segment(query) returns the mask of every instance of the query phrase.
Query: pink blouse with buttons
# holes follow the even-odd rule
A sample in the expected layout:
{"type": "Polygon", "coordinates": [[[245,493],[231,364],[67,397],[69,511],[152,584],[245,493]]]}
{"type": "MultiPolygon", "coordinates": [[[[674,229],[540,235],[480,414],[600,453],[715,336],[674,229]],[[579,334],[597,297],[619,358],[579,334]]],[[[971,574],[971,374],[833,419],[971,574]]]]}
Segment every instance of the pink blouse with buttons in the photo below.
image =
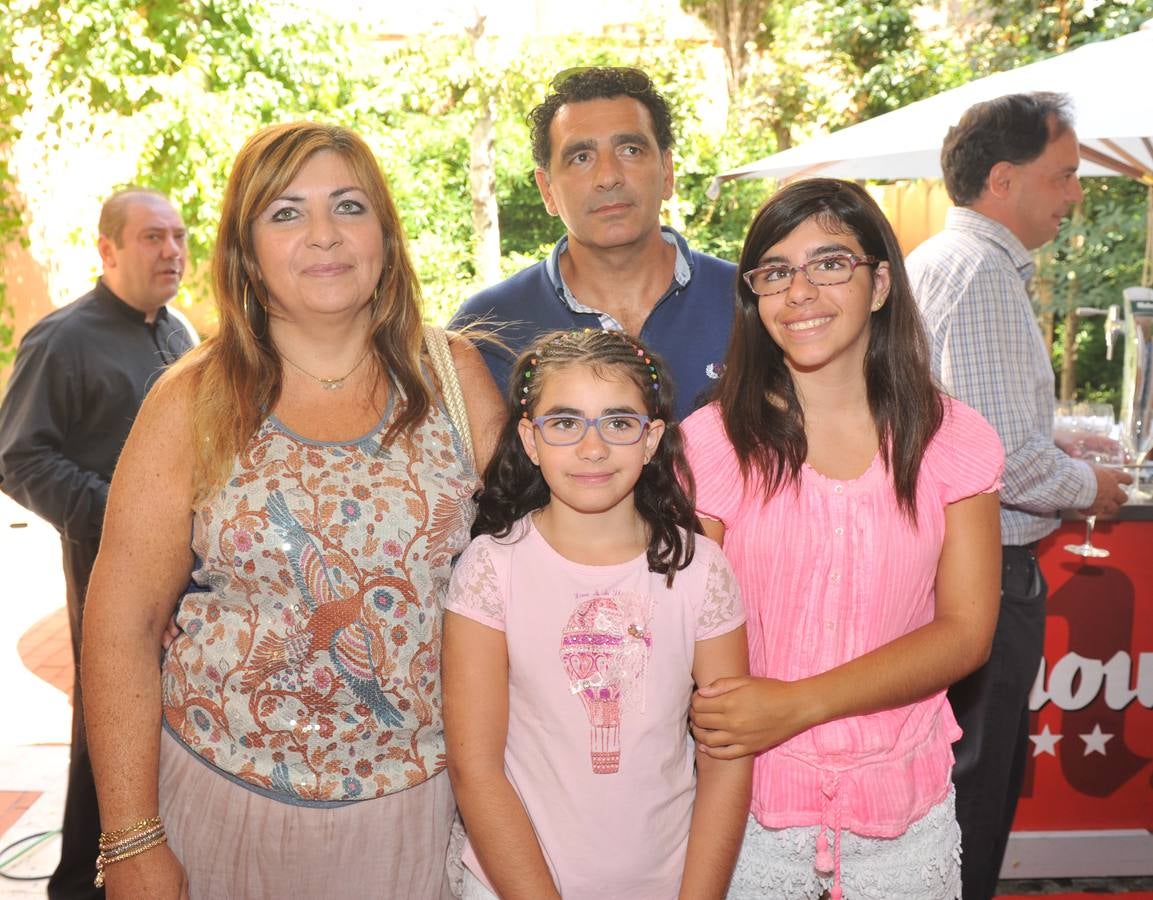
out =
{"type": "MultiPolygon", "coordinates": [[[[696,482],[698,512],[725,525],[724,550],[736,573],[747,608],[751,674],[791,681],[819,674],[864,654],[930,622],[934,614],[934,582],[945,531],[945,506],[998,488],[1004,453],[996,433],[975,410],[946,398],[944,422],[925,452],[917,485],[918,526],[914,529],[897,505],[891,480],[879,455],[862,475],[848,482],[826,478],[805,464],[798,485],[787,484],[768,501],[758,473],[745,484],[715,403],[697,411],[683,423],[689,458],[696,482]]],[[[961,733],[943,691],[908,706],[834,721],[812,728],[756,757],[751,812],[764,827],[776,828],[819,825],[872,837],[895,837],[946,797],[953,757],[950,745],[961,733]]]]}

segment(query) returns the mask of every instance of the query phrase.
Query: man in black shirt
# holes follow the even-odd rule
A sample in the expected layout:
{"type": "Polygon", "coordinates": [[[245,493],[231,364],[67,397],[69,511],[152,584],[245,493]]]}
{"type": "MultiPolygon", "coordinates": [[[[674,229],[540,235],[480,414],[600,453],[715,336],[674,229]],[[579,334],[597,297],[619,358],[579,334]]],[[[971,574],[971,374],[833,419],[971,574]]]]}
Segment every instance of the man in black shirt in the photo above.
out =
{"type": "MultiPolygon", "coordinates": [[[[91,292],[40,320],[23,338],[0,412],[0,490],[54,525],[61,535],[75,670],[71,758],[62,836],[62,858],[47,887],[50,900],[104,897],[104,891],[93,886],[100,828],[97,802],[85,736],[79,670],[83,601],[98,547],[109,485],[116,461],[147,391],[163,369],[192,347],[193,339],[186,326],[164,306],[178,290],[187,256],[184,221],[162,193],[131,187],[110,197],[101,210],[98,245],[104,272],[91,292]]],[[[112,830],[131,823],[107,823],[112,830]]]]}

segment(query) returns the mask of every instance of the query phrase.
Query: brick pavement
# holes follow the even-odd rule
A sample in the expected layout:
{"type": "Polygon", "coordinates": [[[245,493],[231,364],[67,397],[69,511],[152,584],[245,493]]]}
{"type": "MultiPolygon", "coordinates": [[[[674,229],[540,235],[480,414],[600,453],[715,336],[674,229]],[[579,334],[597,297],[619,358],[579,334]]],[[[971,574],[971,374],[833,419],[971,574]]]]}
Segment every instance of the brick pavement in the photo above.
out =
{"type": "MultiPolygon", "coordinates": [[[[0,494],[0,635],[0,849],[32,834],[57,829],[61,818],[70,735],[72,677],[71,644],[66,611],[59,540],[54,529],[0,494]]],[[[58,859],[58,840],[49,839],[3,869],[7,874],[28,876],[49,873],[58,859]]],[[[44,881],[21,882],[0,879],[0,898],[44,897],[44,881]]],[[[13,858],[15,850],[0,857],[4,863],[13,858]]]]}

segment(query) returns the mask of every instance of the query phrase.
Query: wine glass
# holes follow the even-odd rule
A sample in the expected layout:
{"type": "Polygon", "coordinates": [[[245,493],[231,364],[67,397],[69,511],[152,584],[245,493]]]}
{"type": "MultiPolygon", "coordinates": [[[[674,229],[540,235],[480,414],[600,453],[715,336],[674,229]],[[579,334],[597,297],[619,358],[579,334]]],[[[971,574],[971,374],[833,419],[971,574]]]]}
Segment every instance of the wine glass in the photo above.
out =
{"type": "MultiPolygon", "coordinates": [[[[1068,454],[1097,465],[1119,465],[1124,463],[1124,451],[1114,436],[1116,425],[1112,408],[1109,404],[1091,403],[1079,403],[1074,405],[1059,404],[1055,412],[1054,433],[1068,454]]],[[[1110,556],[1110,552],[1093,544],[1092,540],[1096,519],[1095,515],[1086,516],[1086,534],[1083,543],[1064,545],[1066,551],[1087,558],[1104,558],[1110,556]]]]}

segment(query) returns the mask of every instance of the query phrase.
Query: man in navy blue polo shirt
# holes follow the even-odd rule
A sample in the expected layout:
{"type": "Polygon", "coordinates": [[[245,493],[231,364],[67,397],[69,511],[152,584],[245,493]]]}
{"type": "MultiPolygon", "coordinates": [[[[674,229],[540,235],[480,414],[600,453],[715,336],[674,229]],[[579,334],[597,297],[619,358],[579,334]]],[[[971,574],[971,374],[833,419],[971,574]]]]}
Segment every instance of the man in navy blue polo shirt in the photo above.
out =
{"type": "Polygon", "coordinates": [[[659,223],[661,204],[673,193],[672,129],[670,109],[644,72],[636,69],[610,67],[577,69],[554,78],[550,95],[530,113],[536,181],[548,213],[560,217],[567,231],[549,257],[467,300],[449,324],[456,329],[478,321],[489,327],[499,326],[499,336],[512,352],[484,343],[480,348],[500,388],[505,391],[514,356],[547,331],[590,327],[623,330],[663,357],[673,376],[678,418],[692,411],[720,373],[733,317],[736,269],[731,263],[691,250],[682,236],[659,223]]]}

